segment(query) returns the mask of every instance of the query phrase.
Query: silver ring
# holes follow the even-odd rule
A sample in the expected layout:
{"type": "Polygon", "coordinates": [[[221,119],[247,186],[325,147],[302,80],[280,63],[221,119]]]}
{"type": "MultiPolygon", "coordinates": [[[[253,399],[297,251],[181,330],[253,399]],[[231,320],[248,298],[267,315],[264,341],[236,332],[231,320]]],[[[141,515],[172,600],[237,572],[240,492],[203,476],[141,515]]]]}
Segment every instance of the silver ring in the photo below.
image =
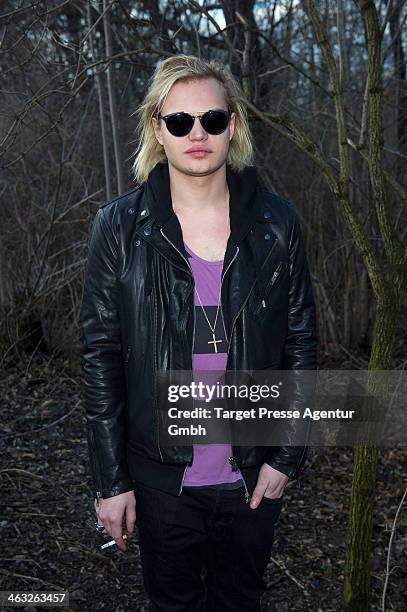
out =
{"type": "Polygon", "coordinates": [[[95,525],[95,529],[99,532],[101,532],[105,529],[104,525],[101,525],[97,522],[95,522],[94,525],[95,525]]]}

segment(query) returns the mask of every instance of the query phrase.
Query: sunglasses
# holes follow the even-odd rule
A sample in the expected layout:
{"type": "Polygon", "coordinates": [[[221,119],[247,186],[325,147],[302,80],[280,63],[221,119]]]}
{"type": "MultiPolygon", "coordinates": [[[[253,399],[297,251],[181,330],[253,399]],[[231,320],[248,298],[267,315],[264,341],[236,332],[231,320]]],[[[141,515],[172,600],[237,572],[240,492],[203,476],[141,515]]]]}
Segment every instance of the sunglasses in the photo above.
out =
{"type": "Polygon", "coordinates": [[[202,126],[207,133],[213,135],[218,135],[225,131],[228,125],[231,113],[230,108],[228,111],[222,110],[209,110],[201,114],[193,115],[183,112],[179,112],[168,114],[163,116],[158,112],[157,119],[163,119],[169,132],[174,136],[181,137],[185,136],[191,132],[196,117],[198,117],[202,126]]]}

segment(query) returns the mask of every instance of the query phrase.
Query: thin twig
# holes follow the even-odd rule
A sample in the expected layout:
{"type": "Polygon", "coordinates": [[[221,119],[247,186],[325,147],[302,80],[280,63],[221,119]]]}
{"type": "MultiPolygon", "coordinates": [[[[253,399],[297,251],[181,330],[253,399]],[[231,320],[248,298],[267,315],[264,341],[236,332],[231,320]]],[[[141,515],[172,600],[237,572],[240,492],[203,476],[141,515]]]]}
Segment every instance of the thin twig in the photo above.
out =
{"type": "Polygon", "coordinates": [[[272,556],[270,557],[271,561],[285,573],[304,593],[305,597],[310,597],[310,594],[306,587],[294,576],[291,573],[286,567],[284,563],[283,562],[276,559],[272,556]]]}
{"type": "Polygon", "coordinates": [[[390,569],[390,564],[391,550],[397,523],[399,514],[407,494],[407,487],[399,505],[393,521],[390,537],[388,550],[387,554],[386,571],[384,584],[382,598],[381,612],[385,612],[385,601],[389,578],[391,573],[395,568],[390,569]]]}
{"type": "Polygon", "coordinates": [[[21,578],[34,581],[37,582],[50,586],[55,589],[62,592],[66,590],[66,588],[62,586],[58,585],[55,584],[34,576],[32,576],[20,574],[6,570],[0,569],[0,572],[6,575],[15,576],[13,577],[21,578]]]}
{"type": "Polygon", "coordinates": [[[40,431],[44,429],[52,427],[57,424],[61,422],[67,418],[76,410],[78,406],[81,402],[81,400],[78,400],[73,408],[67,413],[61,417],[51,423],[45,424],[38,428],[21,432],[7,434],[0,437],[0,439],[4,439],[10,437],[14,438],[40,431]]]}

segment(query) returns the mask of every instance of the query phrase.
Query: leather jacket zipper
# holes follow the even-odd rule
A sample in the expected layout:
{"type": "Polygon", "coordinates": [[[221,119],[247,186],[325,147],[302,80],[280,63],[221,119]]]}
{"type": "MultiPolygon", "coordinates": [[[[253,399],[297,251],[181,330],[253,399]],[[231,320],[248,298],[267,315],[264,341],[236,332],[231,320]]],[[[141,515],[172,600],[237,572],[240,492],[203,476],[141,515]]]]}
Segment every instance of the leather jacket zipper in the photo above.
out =
{"type": "MultiPolygon", "coordinates": [[[[250,503],[250,497],[245,480],[241,471],[239,468],[239,463],[241,459],[240,454],[237,447],[232,447],[235,455],[239,457],[239,462],[235,456],[229,457],[229,462],[231,463],[232,467],[235,466],[235,470],[239,469],[244,484],[245,490],[245,499],[246,503],[250,503]]],[[[228,341],[227,353],[229,354],[230,346],[233,333],[234,326],[238,317],[244,308],[250,296],[257,279],[255,279],[252,284],[249,291],[247,296],[235,317],[234,318],[232,323],[230,337],[228,341]]],[[[267,261],[274,249],[277,243],[276,239],[268,254],[263,264],[267,261]]]]}
{"type": "MultiPolygon", "coordinates": [[[[230,262],[221,278],[220,295],[220,299],[221,297],[222,285],[225,276],[230,267],[236,258],[238,254],[239,250],[239,246],[236,246],[236,251],[231,261],[230,262]]],[[[227,353],[229,350],[229,343],[227,335],[226,328],[224,320],[222,305],[222,300],[221,298],[220,300],[220,308],[222,319],[226,340],[228,343],[228,348],[227,353]]]]}
{"type": "Polygon", "coordinates": [[[131,345],[127,345],[127,349],[126,354],[124,360],[124,364],[127,365],[129,363],[131,351],[132,348],[131,345]]]}
{"type": "Polygon", "coordinates": [[[239,471],[244,485],[245,491],[245,502],[248,503],[250,502],[250,495],[248,491],[247,485],[240,469],[239,470],[238,462],[235,456],[231,456],[230,458],[229,456],[229,463],[230,463],[232,467],[232,471],[239,471]]]}
{"type": "Polygon", "coordinates": [[[186,465],[184,471],[180,487],[178,494],[179,495],[181,495],[183,486],[184,479],[185,477],[186,471],[188,467],[188,465],[186,465]]]}
{"type": "MultiPolygon", "coordinates": [[[[281,271],[284,262],[280,261],[277,267],[272,276],[270,281],[267,286],[264,293],[267,294],[272,287],[276,281],[281,271]]],[[[261,309],[266,307],[266,303],[264,298],[253,312],[253,314],[257,314],[259,313],[261,309]]]]}
{"type": "Polygon", "coordinates": [[[158,321],[157,320],[156,290],[153,282],[151,292],[153,308],[153,323],[154,329],[153,356],[153,387],[154,399],[153,399],[156,417],[156,442],[159,454],[162,462],[164,461],[160,445],[159,438],[159,417],[157,405],[156,382],[157,358],[156,348],[157,346],[156,337],[158,321]]]}
{"type": "MultiPolygon", "coordinates": [[[[233,471],[239,470],[244,485],[245,491],[245,502],[248,503],[250,502],[250,497],[247,486],[246,482],[242,473],[239,469],[237,459],[233,456],[228,459],[233,471]]],[[[238,254],[239,250],[239,246],[237,246],[236,251],[233,257],[222,276],[221,281],[220,296],[221,292],[223,280],[227,272],[236,258],[238,254]]],[[[223,325],[226,338],[228,343],[227,354],[229,354],[230,342],[227,336],[226,328],[224,320],[222,305],[222,301],[221,299],[220,307],[223,325]]],[[[231,339],[232,332],[230,337],[231,339]]],[[[232,329],[233,331],[233,324],[232,329]]],[[[233,453],[233,446],[232,451],[233,453]]]]}
{"type": "Polygon", "coordinates": [[[305,456],[307,452],[307,446],[304,446],[296,471],[296,474],[298,474],[298,472],[302,467],[305,461],[305,456]]]}
{"type": "Polygon", "coordinates": [[[90,456],[94,474],[95,476],[95,483],[97,487],[96,494],[96,498],[99,499],[102,497],[102,488],[101,477],[98,459],[97,453],[96,440],[95,442],[93,427],[90,425],[88,425],[89,429],[89,436],[91,444],[91,451],[90,456]]]}
{"type": "MultiPolygon", "coordinates": [[[[227,272],[236,258],[239,252],[239,246],[237,246],[236,250],[234,255],[223,274],[221,278],[220,295],[221,298],[222,285],[227,272]]],[[[223,325],[224,330],[226,339],[228,343],[227,354],[228,356],[229,352],[230,344],[229,340],[227,336],[226,328],[224,320],[222,305],[222,299],[220,299],[220,307],[223,325]]],[[[245,480],[242,473],[240,472],[242,480],[244,485],[245,491],[245,502],[248,503],[250,502],[250,497],[245,480]]],[[[234,469],[234,465],[238,470],[236,458],[232,456],[228,459],[232,466],[232,470],[234,469]]],[[[233,453],[233,447],[232,450],[233,453]]]]}

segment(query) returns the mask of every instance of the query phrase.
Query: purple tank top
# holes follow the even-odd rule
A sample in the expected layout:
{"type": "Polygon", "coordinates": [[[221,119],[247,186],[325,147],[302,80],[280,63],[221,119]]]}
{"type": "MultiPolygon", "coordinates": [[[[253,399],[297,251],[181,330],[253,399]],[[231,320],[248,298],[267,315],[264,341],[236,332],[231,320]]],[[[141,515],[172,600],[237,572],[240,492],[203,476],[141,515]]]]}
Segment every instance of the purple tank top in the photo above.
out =
{"type": "MultiPolygon", "coordinates": [[[[193,364],[193,371],[200,370],[211,371],[209,370],[225,371],[227,362],[227,345],[221,312],[219,307],[217,319],[216,315],[220,289],[223,260],[217,261],[204,260],[197,255],[184,243],[193,273],[196,290],[194,294],[195,318],[195,330],[193,364]],[[215,336],[216,344],[196,292],[198,293],[210,323],[213,328],[216,318],[215,336]]],[[[187,467],[182,486],[215,486],[219,488],[235,488],[243,485],[240,472],[232,470],[229,459],[232,454],[231,444],[201,444],[193,446],[193,464],[187,467]]]]}

